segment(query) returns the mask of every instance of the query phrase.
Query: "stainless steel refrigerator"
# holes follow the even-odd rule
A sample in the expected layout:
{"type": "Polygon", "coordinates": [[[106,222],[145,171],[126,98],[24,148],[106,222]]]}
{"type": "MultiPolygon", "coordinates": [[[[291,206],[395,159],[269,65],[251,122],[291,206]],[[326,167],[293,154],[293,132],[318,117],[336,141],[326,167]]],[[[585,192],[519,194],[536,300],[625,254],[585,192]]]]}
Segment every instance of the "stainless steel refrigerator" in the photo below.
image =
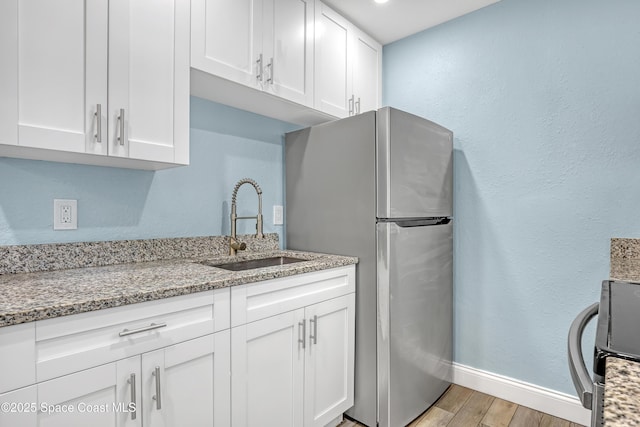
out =
{"type": "Polygon", "coordinates": [[[295,249],[357,256],[355,387],[355,404],[346,414],[368,426],[404,426],[431,406],[450,384],[452,335],[452,132],[430,121],[386,106],[378,110],[288,133],[285,146],[286,170],[286,247],[295,249]]]}

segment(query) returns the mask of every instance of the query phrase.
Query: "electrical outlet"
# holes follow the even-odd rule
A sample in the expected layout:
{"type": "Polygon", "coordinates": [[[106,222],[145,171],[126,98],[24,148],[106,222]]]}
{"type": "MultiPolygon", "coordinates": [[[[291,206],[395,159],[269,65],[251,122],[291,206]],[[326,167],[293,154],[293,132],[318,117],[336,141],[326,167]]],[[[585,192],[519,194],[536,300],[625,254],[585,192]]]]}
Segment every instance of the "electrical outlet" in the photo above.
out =
{"type": "Polygon", "coordinates": [[[77,200],[63,199],[54,199],[54,211],[53,226],[54,230],[72,230],[77,229],[77,200]]]}
{"type": "Polygon", "coordinates": [[[283,206],[279,205],[274,205],[273,208],[273,224],[276,225],[283,225],[283,206]]]}
{"type": "Polygon", "coordinates": [[[63,224],[71,224],[72,222],[72,211],[71,206],[67,204],[63,204],[60,208],[60,223],[63,224]]]}

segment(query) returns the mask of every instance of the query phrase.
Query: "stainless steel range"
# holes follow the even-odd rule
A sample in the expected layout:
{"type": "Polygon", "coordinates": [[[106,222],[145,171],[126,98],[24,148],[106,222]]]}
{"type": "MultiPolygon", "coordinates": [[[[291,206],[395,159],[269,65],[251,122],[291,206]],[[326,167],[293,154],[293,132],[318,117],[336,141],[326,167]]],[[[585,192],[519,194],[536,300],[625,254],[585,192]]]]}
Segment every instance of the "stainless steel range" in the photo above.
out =
{"type": "Polygon", "coordinates": [[[591,427],[599,427],[604,425],[603,415],[606,360],[610,356],[640,362],[640,336],[638,332],[640,324],[640,283],[617,281],[603,281],[600,302],[589,306],[578,315],[571,325],[568,338],[568,345],[569,365],[573,381],[583,406],[592,411],[591,427]],[[594,354],[593,379],[585,365],[581,348],[582,336],[587,323],[596,315],[598,316],[594,354]]]}

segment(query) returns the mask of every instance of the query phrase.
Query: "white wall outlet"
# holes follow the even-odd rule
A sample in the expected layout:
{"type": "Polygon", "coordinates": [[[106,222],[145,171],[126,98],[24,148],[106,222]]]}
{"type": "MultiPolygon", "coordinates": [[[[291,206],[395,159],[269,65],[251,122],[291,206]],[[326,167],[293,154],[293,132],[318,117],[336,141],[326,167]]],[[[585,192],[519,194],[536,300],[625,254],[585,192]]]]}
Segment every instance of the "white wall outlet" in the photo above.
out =
{"type": "Polygon", "coordinates": [[[73,230],[77,229],[77,200],[63,199],[54,199],[54,213],[53,226],[54,230],[73,230]]]}
{"type": "Polygon", "coordinates": [[[274,205],[273,208],[273,225],[283,225],[283,206],[279,205],[274,205]]]}

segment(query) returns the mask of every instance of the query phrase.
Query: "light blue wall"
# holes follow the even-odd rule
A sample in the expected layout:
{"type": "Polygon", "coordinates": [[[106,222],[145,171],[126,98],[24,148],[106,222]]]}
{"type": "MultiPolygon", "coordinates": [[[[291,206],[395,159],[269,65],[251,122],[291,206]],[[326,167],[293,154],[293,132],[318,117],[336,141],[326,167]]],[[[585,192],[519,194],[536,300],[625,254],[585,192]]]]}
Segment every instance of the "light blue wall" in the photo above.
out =
{"type": "Polygon", "coordinates": [[[600,281],[608,277],[610,237],[640,237],[640,53],[640,2],[628,0],[503,0],[497,4],[384,47],[384,103],[425,116],[455,131],[455,357],[456,362],[575,395],[566,363],[566,336],[571,321],[582,308],[599,299],[600,281]]]}
{"type": "MultiPolygon", "coordinates": [[[[299,127],[193,97],[191,101],[191,165],[156,172],[0,158],[0,245],[177,237],[230,234],[229,209],[232,189],[239,178],[248,177],[257,180],[263,191],[265,232],[278,232],[282,236],[282,226],[273,226],[272,205],[283,204],[283,134],[299,127]],[[52,231],[53,198],[78,199],[78,231],[52,231]]],[[[238,215],[254,215],[257,210],[257,197],[251,186],[245,185],[239,190],[238,215]]],[[[240,221],[239,233],[255,233],[255,222],[240,221]]]]}

